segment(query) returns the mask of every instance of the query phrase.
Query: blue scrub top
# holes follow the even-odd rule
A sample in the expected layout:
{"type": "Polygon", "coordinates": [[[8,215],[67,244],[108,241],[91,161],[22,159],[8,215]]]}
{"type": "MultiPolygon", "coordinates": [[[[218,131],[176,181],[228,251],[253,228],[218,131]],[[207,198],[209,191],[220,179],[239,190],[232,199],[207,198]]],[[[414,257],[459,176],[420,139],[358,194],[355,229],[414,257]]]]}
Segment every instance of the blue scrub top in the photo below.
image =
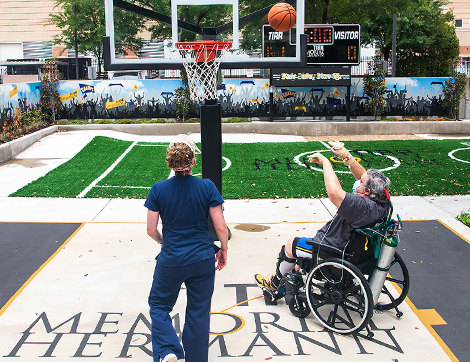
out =
{"type": "Polygon", "coordinates": [[[208,227],[209,208],[221,205],[224,201],[213,182],[208,179],[202,179],[189,175],[181,178],[171,177],[170,179],[156,182],[151,188],[144,205],[150,210],[159,213],[162,220],[163,230],[163,240],[162,249],[158,259],[158,264],[169,266],[187,265],[214,257],[214,243],[208,227]]]}

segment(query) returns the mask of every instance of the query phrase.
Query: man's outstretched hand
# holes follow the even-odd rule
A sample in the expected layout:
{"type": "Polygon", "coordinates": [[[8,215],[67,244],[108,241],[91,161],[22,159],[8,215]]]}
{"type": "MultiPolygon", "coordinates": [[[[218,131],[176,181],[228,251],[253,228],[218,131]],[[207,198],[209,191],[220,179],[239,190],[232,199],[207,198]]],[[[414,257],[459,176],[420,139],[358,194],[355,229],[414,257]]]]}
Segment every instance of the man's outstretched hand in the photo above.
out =
{"type": "Polygon", "coordinates": [[[309,162],[313,163],[322,164],[322,166],[325,162],[329,162],[328,160],[323,154],[319,153],[315,153],[315,154],[307,156],[309,161],[309,162]]]}

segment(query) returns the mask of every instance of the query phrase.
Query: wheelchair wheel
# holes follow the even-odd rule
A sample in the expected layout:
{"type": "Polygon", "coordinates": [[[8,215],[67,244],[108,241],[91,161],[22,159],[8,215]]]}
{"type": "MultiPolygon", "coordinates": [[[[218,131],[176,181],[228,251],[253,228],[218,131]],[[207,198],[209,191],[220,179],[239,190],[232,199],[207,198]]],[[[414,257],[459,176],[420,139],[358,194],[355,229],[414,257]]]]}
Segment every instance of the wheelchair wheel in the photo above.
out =
{"type": "Polygon", "coordinates": [[[410,284],[409,274],[408,270],[401,256],[396,252],[393,259],[389,273],[386,278],[386,280],[394,283],[400,288],[399,295],[396,299],[389,290],[385,284],[380,295],[379,300],[375,306],[375,309],[380,310],[389,310],[395,308],[402,303],[406,296],[409,290],[409,282],[410,284]]]}
{"type": "Polygon", "coordinates": [[[307,299],[304,295],[300,294],[299,294],[292,296],[292,297],[289,301],[289,308],[292,314],[297,317],[300,318],[305,318],[310,314],[310,310],[307,299]]]}
{"type": "Polygon", "coordinates": [[[364,276],[354,265],[347,261],[335,258],[325,260],[313,268],[307,277],[306,288],[307,299],[311,310],[320,323],[329,330],[335,332],[342,334],[356,333],[366,327],[372,317],[373,309],[373,299],[370,287],[364,276]]]}

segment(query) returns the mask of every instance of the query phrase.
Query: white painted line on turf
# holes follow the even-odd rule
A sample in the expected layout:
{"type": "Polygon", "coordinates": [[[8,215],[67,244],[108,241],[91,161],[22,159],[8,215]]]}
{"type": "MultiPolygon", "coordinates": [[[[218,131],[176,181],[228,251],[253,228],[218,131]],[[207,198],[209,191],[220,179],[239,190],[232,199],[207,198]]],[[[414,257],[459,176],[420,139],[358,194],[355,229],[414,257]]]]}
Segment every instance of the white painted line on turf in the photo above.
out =
{"type": "Polygon", "coordinates": [[[96,184],[109,174],[129,152],[137,143],[139,141],[135,140],[128,148],[103,174],[96,179],[79,194],[75,197],[77,198],[81,198],[85,196],[87,192],[91,190],[96,184]]]}
{"type": "MultiPolygon", "coordinates": [[[[463,160],[456,157],[453,154],[458,151],[465,150],[470,150],[470,148],[459,148],[461,149],[456,149],[448,153],[448,156],[453,159],[457,161],[463,162],[466,163],[470,163],[469,161],[463,160]]],[[[467,146],[470,146],[470,143],[462,142],[460,143],[467,146]]]]}
{"type": "MultiPolygon", "coordinates": [[[[222,155],[222,159],[226,161],[226,166],[222,168],[222,171],[224,171],[231,167],[231,161],[227,158],[223,156],[222,155]]],[[[197,173],[199,174],[195,174],[192,176],[199,177],[197,176],[202,176],[202,173],[197,173]]],[[[172,177],[174,175],[174,171],[172,169],[172,172],[168,178],[172,177]]]]}

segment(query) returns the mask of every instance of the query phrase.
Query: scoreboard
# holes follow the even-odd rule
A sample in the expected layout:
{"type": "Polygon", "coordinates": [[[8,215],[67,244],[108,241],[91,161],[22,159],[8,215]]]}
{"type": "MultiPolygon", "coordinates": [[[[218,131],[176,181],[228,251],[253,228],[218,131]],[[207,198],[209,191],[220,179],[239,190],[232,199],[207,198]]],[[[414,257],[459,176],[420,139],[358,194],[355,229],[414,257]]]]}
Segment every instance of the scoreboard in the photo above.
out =
{"type": "MultiPolygon", "coordinates": [[[[304,34],[307,35],[307,65],[311,66],[320,65],[358,65],[360,61],[360,25],[356,24],[327,24],[317,25],[307,24],[304,28],[304,34]]],[[[296,26],[286,33],[278,32],[268,25],[263,25],[263,57],[290,57],[295,56],[296,46],[296,26]]]]}

